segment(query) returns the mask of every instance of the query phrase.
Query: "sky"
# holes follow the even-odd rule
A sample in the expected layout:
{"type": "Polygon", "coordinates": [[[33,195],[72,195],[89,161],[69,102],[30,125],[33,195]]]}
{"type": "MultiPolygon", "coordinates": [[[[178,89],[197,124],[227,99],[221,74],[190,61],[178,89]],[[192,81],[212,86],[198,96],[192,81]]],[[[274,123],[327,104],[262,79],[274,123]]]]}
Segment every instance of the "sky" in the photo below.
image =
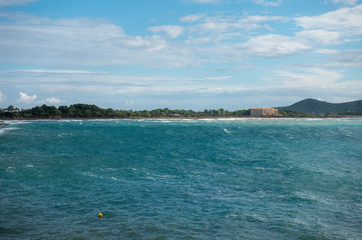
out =
{"type": "Polygon", "coordinates": [[[362,100],[362,0],[121,0],[0,0],[0,109],[10,105],[25,109],[44,104],[58,106],[80,103],[93,104],[103,108],[145,110],[160,108],[201,110],[223,108],[229,110],[247,109],[254,107],[270,107],[287,106],[308,97],[335,103],[362,100]]]}

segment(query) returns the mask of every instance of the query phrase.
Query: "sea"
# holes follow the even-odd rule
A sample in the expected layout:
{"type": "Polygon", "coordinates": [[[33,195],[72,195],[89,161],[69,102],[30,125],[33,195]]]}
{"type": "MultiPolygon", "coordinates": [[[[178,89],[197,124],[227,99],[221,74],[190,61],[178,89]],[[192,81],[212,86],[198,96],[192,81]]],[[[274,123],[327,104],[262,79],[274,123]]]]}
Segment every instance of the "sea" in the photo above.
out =
{"type": "Polygon", "coordinates": [[[179,119],[119,120],[60,120],[6,121],[7,125],[0,128],[0,239],[199,239],[362,239],[362,118],[289,118],[243,118],[239,119],[179,119]],[[98,218],[99,211],[104,215],[98,218]]]}

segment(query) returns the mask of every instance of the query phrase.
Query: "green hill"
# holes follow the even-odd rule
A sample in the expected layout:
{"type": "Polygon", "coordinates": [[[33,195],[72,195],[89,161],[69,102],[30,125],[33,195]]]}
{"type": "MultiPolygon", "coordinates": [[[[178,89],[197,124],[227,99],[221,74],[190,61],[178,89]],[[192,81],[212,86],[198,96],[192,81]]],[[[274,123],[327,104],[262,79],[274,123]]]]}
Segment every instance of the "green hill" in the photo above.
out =
{"type": "Polygon", "coordinates": [[[279,110],[289,110],[306,113],[319,114],[326,114],[330,113],[335,114],[351,114],[362,113],[362,100],[355,101],[343,103],[331,103],[314,99],[308,98],[310,99],[305,99],[289,106],[283,107],[278,107],[279,110]]]}

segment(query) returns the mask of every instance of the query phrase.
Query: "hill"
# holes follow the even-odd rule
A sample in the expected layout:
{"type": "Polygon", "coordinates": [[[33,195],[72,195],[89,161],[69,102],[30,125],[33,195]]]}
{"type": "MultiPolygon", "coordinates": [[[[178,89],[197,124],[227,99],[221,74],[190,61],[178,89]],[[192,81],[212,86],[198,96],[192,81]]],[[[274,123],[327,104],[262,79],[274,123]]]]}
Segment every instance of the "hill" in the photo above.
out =
{"type": "Polygon", "coordinates": [[[355,101],[343,103],[331,103],[314,99],[308,98],[310,99],[305,99],[289,106],[283,107],[276,107],[280,110],[290,110],[304,113],[319,114],[325,114],[329,113],[336,114],[345,114],[362,113],[362,100],[355,101]]]}

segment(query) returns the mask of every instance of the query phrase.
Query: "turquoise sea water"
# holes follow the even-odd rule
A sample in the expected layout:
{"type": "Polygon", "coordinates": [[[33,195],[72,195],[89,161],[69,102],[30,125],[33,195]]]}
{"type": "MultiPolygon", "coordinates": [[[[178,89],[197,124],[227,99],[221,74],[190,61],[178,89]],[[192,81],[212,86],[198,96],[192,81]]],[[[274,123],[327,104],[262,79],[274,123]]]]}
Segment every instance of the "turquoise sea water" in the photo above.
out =
{"type": "Polygon", "coordinates": [[[362,119],[230,119],[226,120],[119,120],[47,121],[9,121],[7,126],[0,126],[0,239],[362,239],[362,119]],[[97,218],[100,210],[103,214],[103,219],[97,218]]]}

